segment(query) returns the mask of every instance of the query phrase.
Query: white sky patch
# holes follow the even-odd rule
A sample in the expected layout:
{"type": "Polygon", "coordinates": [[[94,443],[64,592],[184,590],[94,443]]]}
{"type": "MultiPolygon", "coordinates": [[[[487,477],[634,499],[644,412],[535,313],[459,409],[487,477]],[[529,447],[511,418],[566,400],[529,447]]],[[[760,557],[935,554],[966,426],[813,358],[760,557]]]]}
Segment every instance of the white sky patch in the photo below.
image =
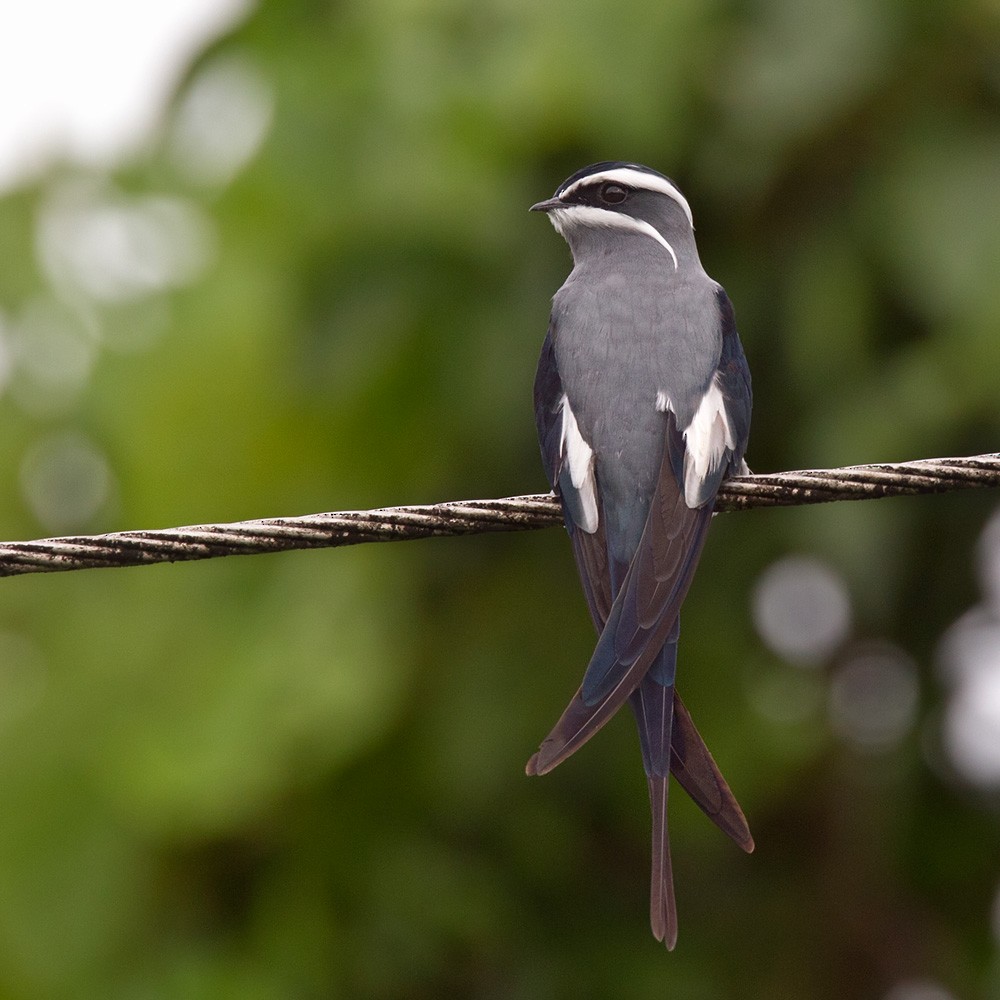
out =
{"type": "Polygon", "coordinates": [[[210,42],[242,20],[253,7],[252,0],[171,0],[165,3],[144,3],[133,0],[34,0],[30,3],[5,3],[0,41],[0,192],[22,182],[62,157],[94,167],[111,167],[140,147],[157,124],[163,107],[192,58],[210,42]]]}

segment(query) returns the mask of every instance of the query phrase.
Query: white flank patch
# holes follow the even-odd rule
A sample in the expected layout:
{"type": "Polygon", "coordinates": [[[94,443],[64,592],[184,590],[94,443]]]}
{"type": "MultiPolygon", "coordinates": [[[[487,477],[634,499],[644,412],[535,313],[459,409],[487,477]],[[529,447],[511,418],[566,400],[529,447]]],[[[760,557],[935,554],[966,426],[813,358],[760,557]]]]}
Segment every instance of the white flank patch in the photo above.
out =
{"type": "Polygon", "coordinates": [[[691,422],[683,433],[686,448],[684,464],[684,479],[685,501],[690,508],[698,506],[701,487],[711,472],[717,468],[727,450],[735,450],[735,437],[726,412],[724,399],[715,375],[710,383],[691,422]]]}
{"type": "Polygon", "coordinates": [[[588,175],[581,178],[559,193],[560,200],[565,198],[581,187],[597,183],[618,183],[631,188],[659,192],[672,198],[684,211],[693,229],[693,216],[688,202],[678,189],[666,178],[629,167],[619,167],[588,175]]]}
{"type": "Polygon", "coordinates": [[[640,233],[652,238],[665,248],[672,258],[675,271],[679,268],[676,252],[657,229],[649,223],[620,213],[590,206],[574,205],[567,205],[548,212],[555,228],[566,238],[566,228],[577,226],[599,226],[622,229],[640,233]]]}
{"type": "Polygon", "coordinates": [[[664,391],[659,390],[656,395],[655,405],[658,412],[673,412],[673,407],[668,395],[664,391]]]}
{"type": "Polygon", "coordinates": [[[598,513],[595,476],[592,449],[583,438],[567,398],[564,394],[561,399],[562,423],[560,442],[560,451],[569,469],[572,484],[579,494],[583,519],[579,527],[589,533],[594,533],[598,527],[598,513]]]}

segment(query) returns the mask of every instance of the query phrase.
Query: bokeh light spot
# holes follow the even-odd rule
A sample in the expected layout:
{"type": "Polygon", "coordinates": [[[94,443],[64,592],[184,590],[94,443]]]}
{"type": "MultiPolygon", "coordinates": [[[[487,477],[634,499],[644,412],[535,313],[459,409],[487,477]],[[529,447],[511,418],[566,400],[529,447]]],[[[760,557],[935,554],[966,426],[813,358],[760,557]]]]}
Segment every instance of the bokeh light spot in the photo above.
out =
{"type": "Polygon", "coordinates": [[[182,173],[196,182],[219,186],[227,184],[255,155],[266,135],[272,119],[273,99],[270,88],[260,73],[248,59],[230,55],[207,66],[197,75],[178,105],[169,140],[169,150],[172,159],[182,173]]]}
{"type": "Polygon", "coordinates": [[[952,762],[964,777],[978,784],[992,786],[1000,786],[1000,668],[974,674],[961,684],[949,702],[944,719],[944,733],[947,750],[952,762]]]}
{"type": "Polygon", "coordinates": [[[815,558],[802,556],[789,556],[774,563],[761,574],[753,593],[753,615],[758,632],[765,643],[773,652],[798,665],[813,666],[822,663],[847,636],[851,625],[850,602],[844,582],[829,566],[815,558]]]}
{"type": "Polygon", "coordinates": [[[835,732],[861,749],[876,752],[890,749],[906,736],[916,721],[919,693],[917,667],[908,655],[896,647],[886,644],[856,649],[838,666],[831,677],[829,697],[830,723],[835,732]]]}
{"type": "Polygon", "coordinates": [[[886,995],[884,1000],[954,1000],[954,995],[933,981],[920,979],[902,981],[894,985],[886,995]]]}
{"type": "Polygon", "coordinates": [[[105,456],[88,438],[73,430],[52,434],[39,442],[25,455],[20,468],[20,484],[23,497],[40,525],[47,531],[57,533],[85,529],[107,503],[112,493],[113,477],[105,456]]]}
{"type": "Polygon", "coordinates": [[[97,350],[97,332],[94,324],[85,322],[79,313],[50,298],[37,298],[27,303],[17,321],[11,328],[10,339],[17,380],[17,398],[23,409],[36,414],[49,413],[62,407],[84,387],[91,373],[97,350]]]}
{"type": "Polygon", "coordinates": [[[195,281],[205,270],[214,256],[214,234],[206,217],[187,199],[158,195],[130,198],[106,186],[79,181],[59,188],[42,210],[37,232],[38,252],[41,263],[56,287],[70,293],[81,293],[97,301],[114,303],[128,301],[195,281]]]}
{"type": "Polygon", "coordinates": [[[1000,618],[1000,510],[989,520],[981,536],[979,550],[979,572],[986,602],[995,614],[1000,618]]]}
{"type": "MultiPolygon", "coordinates": [[[[991,605],[984,604],[973,608],[956,621],[943,636],[939,646],[940,669],[944,679],[952,688],[943,717],[943,739],[948,758],[959,774],[967,781],[991,788],[1000,787],[1000,618],[991,605]]],[[[992,521],[986,530],[987,535],[992,529],[992,521]]]]}

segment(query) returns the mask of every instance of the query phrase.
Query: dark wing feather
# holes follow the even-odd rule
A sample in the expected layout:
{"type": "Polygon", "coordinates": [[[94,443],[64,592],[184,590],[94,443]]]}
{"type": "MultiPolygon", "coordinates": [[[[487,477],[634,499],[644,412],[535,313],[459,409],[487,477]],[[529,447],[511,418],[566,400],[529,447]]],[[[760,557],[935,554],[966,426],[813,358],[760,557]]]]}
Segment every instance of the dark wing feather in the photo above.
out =
{"type": "Polygon", "coordinates": [[[619,691],[628,675],[642,665],[632,683],[617,702],[622,703],[659,652],[675,623],[695,570],[711,518],[711,505],[694,509],[688,507],[673,470],[672,452],[681,440],[673,431],[674,417],[668,412],[666,419],[668,430],[659,476],[640,541],[583,680],[583,699],[590,706],[619,691]]]}
{"type": "Polygon", "coordinates": [[[580,689],[528,767],[539,774],[552,769],[596,733],[628,698],[659,653],[677,619],[692,578],[711,517],[711,506],[693,510],[685,504],[672,467],[670,438],[669,434],[658,481],[639,547],[611,609],[580,689]]]}
{"type": "Polygon", "coordinates": [[[610,613],[612,604],[609,563],[603,526],[603,511],[599,506],[599,526],[597,532],[589,533],[578,529],[571,533],[574,554],[589,610],[598,633],[602,631],[610,613]]]}
{"type": "Polygon", "coordinates": [[[562,463],[560,440],[562,419],[559,405],[563,392],[560,376],[556,366],[552,338],[552,327],[551,323],[543,343],[534,384],[534,407],[536,424],[544,471],[551,488],[557,491],[562,463]]]}
{"type": "MultiPolygon", "coordinates": [[[[679,695],[674,691],[674,720],[671,737],[671,770],[683,788],[713,822],[745,849],[750,850],[753,844],[744,815],[693,722],[679,695]]],[[[563,390],[555,360],[550,327],[543,343],[534,386],[534,407],[544,469],[551,487],[559,495],[561,418],[559,403],[563,390]]],[[[602,632],[612,609],[611,576],[604,530],[603,511],[599,511],[598,531],[591,533],[585,532],[572,522],[564,506],[564,513],[588,607],[598,633],[602,632]]],[[[729,319],[728,328],[733,329],[732,310],[722,292],[729,319]]],[[[740,440],[745,440],[746,426],[737,425],[740,440]]],[[[536,754],[528,764],[528,773],[534,773],[536,754]]],[[[747,395],[749,391],[749,375],[744,375],[747,395]]],[[[739,385],[735,383],[733,395],[739,396],[739,385]]],[[[750,420],[747,406],[746,424],[750,420]]],[[[578,690],[575,700],[582,696],[578,690]]]]}
{"type": "Polygon", "coordinates": [[[565,525],[570,535],[587,603],[596,627],[600,633],[610,612],[611,604],[610,581],[603,515],[598,496],[598,530],[592,533],[582,530],[572,517],[577,507],[575,502],[566,503],[565,493],[573,488],[568,476],[563,476],[563,457],[561,449],[562,422],[561,401],[564,392],[554,357],[551,324],[542,346],[534,386],[534,409],[544,469],[551,488],[564,501],[562,505],[565,525]]]}
{"type": "Polygon", "coordinates": [[[736,441],[736,447],[724,467],[718,483],[714,486],[715,491],[726,476],[740,474],[748,439],[752,406],[752,388],[750,371],[737,332],[733,307],[725,292],[720,285],[716,295],[722,333],[722,349],[717,374],[717,381],[725,403],[726,413],[736,441]]]}

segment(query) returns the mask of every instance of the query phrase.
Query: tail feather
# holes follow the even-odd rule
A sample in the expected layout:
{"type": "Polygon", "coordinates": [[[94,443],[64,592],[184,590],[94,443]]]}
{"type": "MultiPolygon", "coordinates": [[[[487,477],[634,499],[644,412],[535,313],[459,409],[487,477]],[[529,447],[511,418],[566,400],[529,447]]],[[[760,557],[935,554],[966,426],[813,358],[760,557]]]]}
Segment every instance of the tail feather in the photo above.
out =
{"type": "MultiPolygon", "coordinates": [[[[656,670],[656,666],[662,659],[662,649],[650,638],[635,651],[628,650],[629,656],[619,655],[616,637],[622,620],[625,603],[621,591],[613,606],[582,684],[549,734],[529,761],[525,771],[530,775],[547,773],[570,756],[602,728],[626,701],[630,699],[646,674],[656,670]],[[588,694],[588,685],[594,668],[598,668],[600,682],[589,685],[595,689],[588,694]]],[[[676,631],[676,619],[669,630],[676,631]]]]}
{"type": "Polygon", "coordinates": [[[672,871],[667,818],[668,777],[649,776],[648,780],[652,819],[652,855],[650,901],[650,922],[654,938],[663,942],[668,950],[673,950],[677,942],[678,925],[672,871]]]}
{"type": "Polygon", "coordinates": [[[652,819],[652,852],[650,902],[650,922],[654,936],[672,950],[677,941],[677,919],[670,851],[667,809],[669,776],[672,756],[672,737],[675,697],[672,681],[676,659],[676,644],[668,643],[661,652],[657,661],[630,698],[630,704],[637,720],[644,767],[647,775],[652,819]]]}
{"type": "Polygon", "coordinates": [[[699,733],[679,695],[674,693],[674,723],[671,736],[671,771],[687,793],[716,825],[747,853],[754,851],[754,842],[744,813],[699,733]]]}

